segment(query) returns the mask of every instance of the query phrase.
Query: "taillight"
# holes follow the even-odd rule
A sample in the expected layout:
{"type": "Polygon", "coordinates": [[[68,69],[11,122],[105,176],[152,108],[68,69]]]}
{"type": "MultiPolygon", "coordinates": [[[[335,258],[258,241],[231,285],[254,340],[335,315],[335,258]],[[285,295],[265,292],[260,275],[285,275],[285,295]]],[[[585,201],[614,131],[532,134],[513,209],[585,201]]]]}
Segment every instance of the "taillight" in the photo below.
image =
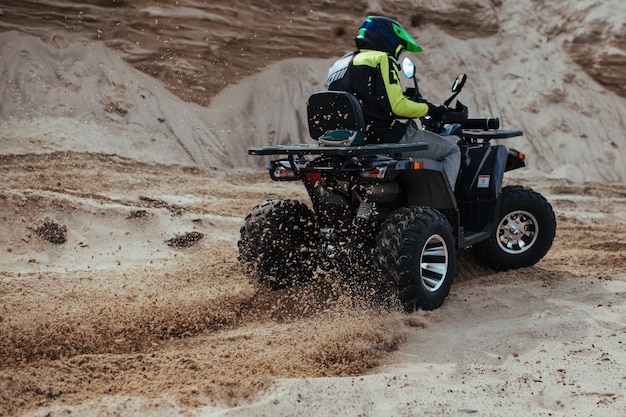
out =
{"type": "Polygon", "coordinates": [[[321,180],[321,173],[317,172],[308,172],[310,173],[306,173],[305,178],[310,181],[317,181],[321,180]]]}
{"type": "Polygon", "coordinates": [[[361,172],[360,175],[362,178],[373,179],[380,179],[384,178],[387,169],[386,165],[382,167],[377,167],[372,170],[366,171],[361,172]]]}
{"type": "Polygon", "coordinates": [[[274,177],[281,179],[293,179],[296,177],[294,171],[283,166],[277,166],[274,170],[274,177]]]}
{"type": "Polygon", "coordinates": [[[509,151],[509,155],[510,155],[518,159],[523,161],[526,157],[525,154],[514,149],[510,148],[509,151]]]}

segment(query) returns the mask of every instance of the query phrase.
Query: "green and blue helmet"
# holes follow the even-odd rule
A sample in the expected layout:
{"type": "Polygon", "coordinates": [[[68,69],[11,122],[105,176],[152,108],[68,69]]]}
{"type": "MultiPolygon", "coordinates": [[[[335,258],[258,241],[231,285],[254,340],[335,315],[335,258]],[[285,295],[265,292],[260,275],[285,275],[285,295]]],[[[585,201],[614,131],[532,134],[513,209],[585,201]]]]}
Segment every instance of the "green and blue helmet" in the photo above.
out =
{"type": "Polygon", "coordinates": [[[408,32],[395,20],[390,18],[379,16],[368,16],[361,24],[355,40],[356,45],[358,49],[368,49],[381,51],[397,57],[404,48],[410,52],[421,52],[422,49],[408,32]]]}

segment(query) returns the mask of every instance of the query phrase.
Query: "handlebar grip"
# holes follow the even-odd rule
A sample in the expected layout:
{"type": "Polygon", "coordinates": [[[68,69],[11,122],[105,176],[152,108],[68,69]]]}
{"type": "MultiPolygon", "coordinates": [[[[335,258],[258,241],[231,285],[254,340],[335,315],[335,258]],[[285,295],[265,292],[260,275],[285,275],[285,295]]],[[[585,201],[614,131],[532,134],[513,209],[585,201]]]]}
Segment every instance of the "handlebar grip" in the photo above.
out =
{"type": "Polygon", "coordinates": [[[462,124],[462,127],[466,129],[477,129],[482,130],[499,129],[500,123],[498,116],[493,118],[468,118],[467,121],[462,124]]]}

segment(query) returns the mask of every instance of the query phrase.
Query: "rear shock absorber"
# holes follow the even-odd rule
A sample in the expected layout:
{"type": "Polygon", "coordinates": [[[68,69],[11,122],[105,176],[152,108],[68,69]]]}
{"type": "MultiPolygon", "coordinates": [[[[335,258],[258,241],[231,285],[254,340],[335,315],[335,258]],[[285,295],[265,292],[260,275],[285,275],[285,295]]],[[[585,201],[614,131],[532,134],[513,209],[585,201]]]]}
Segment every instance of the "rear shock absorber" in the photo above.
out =
{"type": "Polygon", "coordinates": [[[373,228],[371,221],[375,213],[375,203],[363,202],[359,206],[355,218],[354,218],[347,242],[344,248],[345,252],[349,259],[355,262],[359,257],[366,242],[371,238],[373,228]]]}
{"type": "Polygon", "coordinates": [[[355,223],[366,223],[370,220],[375,208],[374,203],[362,202],[359,206],[355,219],[355,223]]]}

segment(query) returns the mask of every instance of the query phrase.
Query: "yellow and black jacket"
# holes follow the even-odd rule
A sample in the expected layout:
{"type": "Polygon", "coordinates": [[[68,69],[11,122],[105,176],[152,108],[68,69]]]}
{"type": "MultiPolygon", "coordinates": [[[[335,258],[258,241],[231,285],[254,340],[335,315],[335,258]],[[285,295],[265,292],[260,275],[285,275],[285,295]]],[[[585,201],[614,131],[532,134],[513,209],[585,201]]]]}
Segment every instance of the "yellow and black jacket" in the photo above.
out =
{"type": "Polygon", "coordinates": [[[349,53],[338,60],[329,70],[327,83],[330,90],[351,92],[357,98],[362,108],[366,126],[367,143],[395,143],[401,139],[406,129],[406,124],[401,122],[400,118],[417,118],[425,116],[428,112],[428,106],[423,103],[417,103],[406,98],[403,93],[399,77],[399,71],[396,59],[384,52],[372,50],[362,50],[349,53]]]}

